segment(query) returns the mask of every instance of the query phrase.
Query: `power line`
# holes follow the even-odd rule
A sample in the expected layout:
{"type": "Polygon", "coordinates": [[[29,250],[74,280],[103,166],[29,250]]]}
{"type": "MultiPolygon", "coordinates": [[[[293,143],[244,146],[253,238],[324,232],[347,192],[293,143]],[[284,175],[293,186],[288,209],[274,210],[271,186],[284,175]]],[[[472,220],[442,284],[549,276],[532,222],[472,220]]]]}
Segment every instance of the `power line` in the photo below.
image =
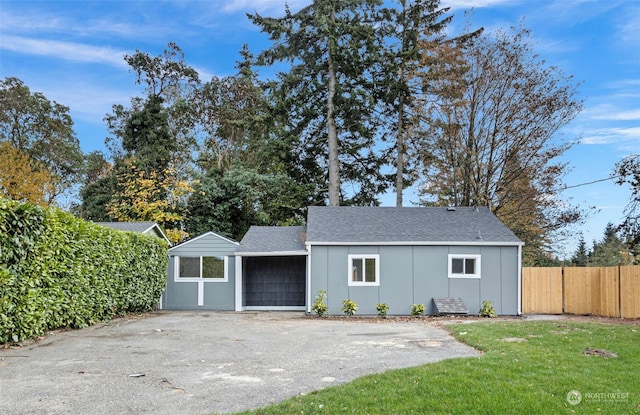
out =
{"type": "Polygon", "coordinates": [[[565,186],[560,188],[557,190],[562,191],[568,189],[589,185],[597,183],[616,179],[621,177],[623,176],[617,175],[619,176],[615,176],[606,178],[598,179],[593,181],[576,184],[577,185],[565,186]]]}

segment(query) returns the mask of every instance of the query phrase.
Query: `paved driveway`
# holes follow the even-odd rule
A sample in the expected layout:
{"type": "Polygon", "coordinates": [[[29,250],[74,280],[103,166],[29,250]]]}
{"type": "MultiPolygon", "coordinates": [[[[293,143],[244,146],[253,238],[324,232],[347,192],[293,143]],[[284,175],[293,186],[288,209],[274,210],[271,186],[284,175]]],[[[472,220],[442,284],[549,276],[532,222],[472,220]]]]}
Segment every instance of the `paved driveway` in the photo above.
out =
{"type": "Polygon", "coordinates": [[[477,351],[457,342],[442,329],[420,322],[376,322],[357,320],[348,321],[310,318],[300,313],[238,313],[160,312],[142,318],[120,319],[81,330],[57,332],[38,342],[16,349],[0,349],[0,414],[182,414],[225,413],[265,406],[299,394],[350,381],[358,377],[395,368],[409,367],[453,357],[476,356],[477,351]]]}

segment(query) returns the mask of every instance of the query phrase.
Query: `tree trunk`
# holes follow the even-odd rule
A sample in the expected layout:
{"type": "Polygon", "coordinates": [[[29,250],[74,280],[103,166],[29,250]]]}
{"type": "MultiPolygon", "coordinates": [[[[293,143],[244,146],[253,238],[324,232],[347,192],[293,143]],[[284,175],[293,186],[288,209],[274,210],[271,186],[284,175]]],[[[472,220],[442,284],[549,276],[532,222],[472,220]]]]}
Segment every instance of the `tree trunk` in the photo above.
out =
{"type": "Polygon", "coordinates": [[[338,148],[338,144],[337,129],[335,119],[335,108],[334,99],[336,91],[336,75],[332,57],[332,49],[330,44],[329,48],[328,67],[329,82],[328,86],[327,109],[328,150],[329,186],[329,206],[340,206],[340,186],[338,148]]]}
{"type": "Polygon", "coordinates": [[[403,194],[404,178],[403,174],[404,170],[404,125],[403,121],[404,113],[404,96],[400,94],[399,101],[399,107],[397,127],[397,140],[396,147],[397,151],[396,170],[396,207],[402,207],[403,203],[403,194]]]}

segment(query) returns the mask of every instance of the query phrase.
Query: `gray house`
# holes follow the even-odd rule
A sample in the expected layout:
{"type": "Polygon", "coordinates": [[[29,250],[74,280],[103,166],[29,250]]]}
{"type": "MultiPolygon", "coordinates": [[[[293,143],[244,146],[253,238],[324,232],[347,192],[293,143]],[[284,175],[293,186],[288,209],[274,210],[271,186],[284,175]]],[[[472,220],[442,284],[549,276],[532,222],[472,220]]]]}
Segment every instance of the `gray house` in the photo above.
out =
{"type": "Polygon", "coordinates": [[[377,303],[387,303],[390,315],[409,315],[411,304],[425,304],[427,314],[439,313],[433,299],[459,299],[472,315],[477,313],[483,300],[491,300],[498,314],[513,315],[520,313],[521,255],[522,242],[486,208],[309,207],[306,227],[252,227],[239,244],[212,232],[206,234],[170,249],[169,282],[163,300],[163,308],[174,309],[261,310],[305,310],[309,313],[318,290],[326,291],[329,314],[341,314],[342,301],[349,298],[358,304],[358,314],[375,314],[377,303]]]}

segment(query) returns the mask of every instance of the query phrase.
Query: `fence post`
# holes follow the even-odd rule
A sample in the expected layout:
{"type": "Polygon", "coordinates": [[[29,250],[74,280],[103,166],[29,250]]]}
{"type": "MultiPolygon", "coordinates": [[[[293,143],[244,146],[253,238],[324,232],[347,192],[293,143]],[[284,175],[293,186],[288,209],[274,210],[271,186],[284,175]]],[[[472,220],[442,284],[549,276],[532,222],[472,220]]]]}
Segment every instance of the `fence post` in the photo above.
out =
{"type": "Polygon", "coordinates": [[[618,318],[621,318],[622,314],[621,315],[622,308],[622,304],[621,283],[621,265],[619,262],[618,267],[618,318]]]}
{"type": "Polygon", "coordinates": [[[565,279],[564,264],[561,269],[561,276],[562,296],[562,314],[564,314],[566,313],[565,304],[565,279]]]}

